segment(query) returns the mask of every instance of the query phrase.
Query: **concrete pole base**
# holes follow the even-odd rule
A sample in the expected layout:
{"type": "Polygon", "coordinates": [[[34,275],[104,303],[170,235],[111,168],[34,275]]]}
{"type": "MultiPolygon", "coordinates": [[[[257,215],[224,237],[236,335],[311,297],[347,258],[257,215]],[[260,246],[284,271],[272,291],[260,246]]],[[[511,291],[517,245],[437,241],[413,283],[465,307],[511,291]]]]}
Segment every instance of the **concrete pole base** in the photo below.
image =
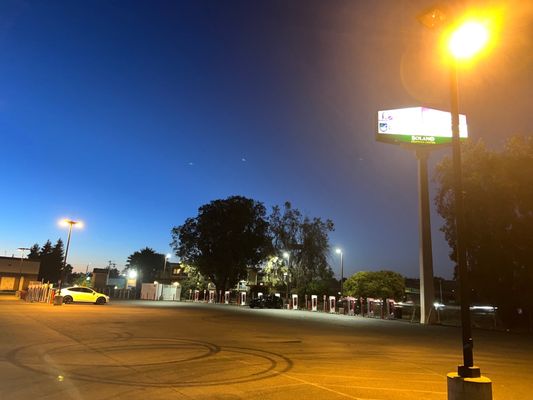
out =
{"type": "Polygon", "coordinates": [[[463,378],[454,372],[447,374],[447,380],[448,400],[492,400],[492,384],[491,380],[483,376],[476,378],[463,378]]]}

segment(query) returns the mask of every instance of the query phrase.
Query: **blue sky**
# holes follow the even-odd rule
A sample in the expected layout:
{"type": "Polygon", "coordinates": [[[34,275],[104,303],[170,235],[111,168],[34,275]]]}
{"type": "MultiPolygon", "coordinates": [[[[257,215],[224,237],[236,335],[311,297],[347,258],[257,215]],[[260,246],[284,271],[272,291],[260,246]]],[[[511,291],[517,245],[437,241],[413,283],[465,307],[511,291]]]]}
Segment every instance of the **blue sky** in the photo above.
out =
{"type": "MultiPolygon", "coordinates": [[[[374,141],[376,110],[421,105],[448,110],[447,74],[435,52],[435,33],[425,31],[413,17],[431,2],[406,0],[397,2],[245,1],[49,1],[45,2],[5,0],[0,7],[0,136],[3,149],[1,158],[0,253],[10,255],[19,247],[66,237],[66,230],[56,225],[61,216],[84,220],[85,228],[74,232],[69,260],[78,269],[101,267],[111,260],[122,268],[128,255],[145,246],[169,253],[170,229],[196,214],[197,208],[208,201],[242,194],[272,206],[288,200],[308,215],[332,219],[337,227],[330,240],[344,249],[347,275],[359,270],[393,269],[411,277],[418,276],[418,218],[416,161],[411,151],[374,141]]],[[[498,147],[511,134],[530,134],[532,78],[531,10],[517,2],[502,30],[499,45],[476,68],[461,72],[461,112],[467,114],[471,137],[498,147]]],[[[433,212],[434,274],[451,278],[452,269],[447,246],[439,230],[441,222],[433,212]]],[[[450,152],[446,148],[431,155],[432,166],[450,152]]],[[[332,255],[335,271],[340,260],[332,255]]]]}

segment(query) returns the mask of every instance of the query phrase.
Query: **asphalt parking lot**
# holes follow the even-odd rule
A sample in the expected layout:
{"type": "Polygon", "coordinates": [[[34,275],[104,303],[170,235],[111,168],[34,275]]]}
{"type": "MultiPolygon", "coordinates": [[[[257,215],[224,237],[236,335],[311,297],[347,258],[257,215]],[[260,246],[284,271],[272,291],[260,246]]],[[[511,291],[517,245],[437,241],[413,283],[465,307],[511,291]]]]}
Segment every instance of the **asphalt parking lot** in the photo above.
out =
{"type": "MultiPolygon", "coordinates": [[[[0,301],[0,324],[2,331],[0,346],[1,399],[219,399],[359,399],[363,400],[402,399],[446,400],[446,373],[453,371],[461,360],[460,330],[456,328],[413,324],[400,321],[388,321],[299,311],[255,309],[233,306],[191,303],[134,301],[116,301],[104,306],[81,304],[57,306],[13,300],[0,301]]],[[[475,358],[483,373],[493,380],[494,400],[529,400],[533,391],[533,336],[489,331],[475,331],[475,358]]]]}

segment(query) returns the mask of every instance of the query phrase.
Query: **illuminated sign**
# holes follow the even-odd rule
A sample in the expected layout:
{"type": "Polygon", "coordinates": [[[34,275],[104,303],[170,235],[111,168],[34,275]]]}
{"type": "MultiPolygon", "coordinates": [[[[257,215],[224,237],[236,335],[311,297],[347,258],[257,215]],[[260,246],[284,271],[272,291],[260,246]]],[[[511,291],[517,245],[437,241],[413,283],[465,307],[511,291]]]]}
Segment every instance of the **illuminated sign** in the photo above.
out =
{"type": "MultiPolygon", "coordinates": [[[[379,111],[377,125],[377,140],[384,142],[396,144],[406,143],[413,144],[444,144],[451,143],[452,138],[451,121],[451,113],[443,111],[422,107],[407,108],[379,111]]],[[[459,131],[461,140],[468,138],[466,118],[466,115],[459,115],[459,131]]]]}

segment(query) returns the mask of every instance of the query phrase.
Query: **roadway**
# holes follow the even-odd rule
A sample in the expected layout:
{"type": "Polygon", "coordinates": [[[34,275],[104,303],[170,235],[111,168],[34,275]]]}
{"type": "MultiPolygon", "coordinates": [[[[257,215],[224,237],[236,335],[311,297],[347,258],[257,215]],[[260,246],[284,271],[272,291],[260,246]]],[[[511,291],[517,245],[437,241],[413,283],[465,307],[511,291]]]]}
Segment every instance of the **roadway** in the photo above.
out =
{"type": "MultiPolygon", "coordinates": [[[[287,310],[260,310],[234,306],[173,302],[115,301],[104,306],[77,304],[58,306],[10,300],[0,302],[0,399],[174,399],[289,399],[446,400],[446,373],[454,370],[461,360],[460,329],[451,327],[427,326],[400,321],[391,321],[287,310]]],[[[494,400],[522,400],[533,397],[533,336],[475,330],[475,362],[493,382],[494,400]]]]}

